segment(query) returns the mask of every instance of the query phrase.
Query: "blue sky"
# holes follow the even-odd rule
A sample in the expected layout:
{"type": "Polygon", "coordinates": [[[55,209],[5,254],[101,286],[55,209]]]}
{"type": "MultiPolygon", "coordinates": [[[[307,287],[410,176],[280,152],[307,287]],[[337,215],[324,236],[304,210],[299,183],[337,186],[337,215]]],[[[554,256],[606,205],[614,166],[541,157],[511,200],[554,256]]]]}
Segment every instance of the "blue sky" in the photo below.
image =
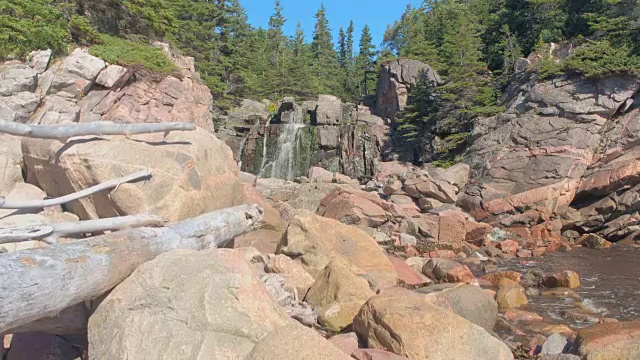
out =
{"type": "MultiPolygon", "coordinates": [[[[330,26],[334,34],[334,42],[337,42],[339,27],[347,28],[350,20],[354,20],[356,43],[356,47],[363,27],[366,23],[371,27],[374,43],[377,47],[381,44],[387,25],[398,19],[405,10],[407,5],[419,6],[423,0],[324,0],[327,11],[330,26]]],[[[287,35],[293,35],[299,19],[309,41],[311,38],[315,22],[314,16],[323,0],[280,0],[284,8],[283,13],[287,20],[284,30],[287,35]]],[[[247,11],[250,23],[256,27],[261,26],[267,28],[269,18],[273,12],[274,0],[240,0],[247,11]]]]}

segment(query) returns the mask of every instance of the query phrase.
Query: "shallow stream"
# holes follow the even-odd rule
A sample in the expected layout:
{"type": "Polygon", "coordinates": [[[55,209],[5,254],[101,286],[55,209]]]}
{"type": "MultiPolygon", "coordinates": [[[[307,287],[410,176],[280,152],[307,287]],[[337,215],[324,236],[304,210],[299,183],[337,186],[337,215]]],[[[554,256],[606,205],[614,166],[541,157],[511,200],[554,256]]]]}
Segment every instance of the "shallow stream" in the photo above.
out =
{"type": "Polygon", "coordinates": [[[569,325],[574,328],[578,328],[590,325],[590,321],[578,320],[566,315],[569,309],[587,314],[591,313],[595,318],[614,318],[621,321],[636,320],[640,319],[640,249],[632,246],[615,246],[608,249],[593,249],[579,248],[569,252],[560,252],[552,253],[540,258],[530,259],[517,259],[503,260],[499,266],[524,273],[533,269],[540,269],[549,274],[567,270],[574,270],[580,275],[581,287],[572,291],[580,298],[571,295],[549,296],[529,296],[530,303],[525,310],[529,310],[537,313],[548,319],[569,325]]]}

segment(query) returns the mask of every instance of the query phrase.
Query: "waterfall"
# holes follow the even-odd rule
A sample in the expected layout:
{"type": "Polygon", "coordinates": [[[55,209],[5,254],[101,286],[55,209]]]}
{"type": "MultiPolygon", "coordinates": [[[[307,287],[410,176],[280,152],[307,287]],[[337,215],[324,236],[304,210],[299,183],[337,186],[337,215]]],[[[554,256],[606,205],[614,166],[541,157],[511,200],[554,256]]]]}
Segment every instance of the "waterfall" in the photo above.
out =
{"type": "Polygon", "coordinates": [[[293,180],[295,173],[295,165],[297,160],[299,144],[299,130],[305,127],[303,124],[286,124],[281,127],[278,139],[277,150],[275,159],[271,165],[270,177],[289,180],[293,180]]]}

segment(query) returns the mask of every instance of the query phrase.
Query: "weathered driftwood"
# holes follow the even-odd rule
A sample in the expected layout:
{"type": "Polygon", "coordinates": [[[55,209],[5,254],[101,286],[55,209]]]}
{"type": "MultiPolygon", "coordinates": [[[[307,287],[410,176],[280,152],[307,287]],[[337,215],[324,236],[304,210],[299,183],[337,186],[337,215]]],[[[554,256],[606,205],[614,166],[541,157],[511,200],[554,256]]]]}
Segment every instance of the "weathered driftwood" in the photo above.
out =
{"type": "Polygon", "coordinates": [[[150,133],[168,133],[172,131],[192,131],[196,129],[195,124],[172,122],[174,123],[155,123],[133,124],[118,124],[107,122],[95,122],[76,124],[52,125],[30,125],[0,120],[0,133],[33,138],[63,140],[78,136],[85,136],[124,135],[128,136],[137,134],[150,133]]]}
{"type": "Polygon", "coordinates": [[[58,237],[81,234],[120,230],[141,227],[154,227],[161,226],[165,223],[163,219],[157,216],[149,214],[137,215],[90,220],[27,226],[23,227],[0,227],[0,244],[12,243],[36,240],[40,240],[50,243],[55,243],[58,237]]]}
{"type": "Polygon", "coordinates": [[[263,211],[258,205],[245,205],[213,212],[166,227],[130,229],[70,243],[53,245],[45,248],[0,254],[0,334],[45,317],[50,317],[73,305],[92,299],[110,290],[126,278],[140,265],[163,253],[176,249],[202,249],[222,246],[236,237],[259,227],[263,216],[263,211]]]}
{"type": "Polygon", "coordinates": [[[137,180],[149,178],[152,172],[151,170],[144,170],[121,178],[110,180],[86,189],[67,195],[58,198],[39,200],[22,200],[12,201],[2,197],[0,197],[0,209],[20,209],[18,210],[34,209],[62,205],[94,194],[106,190],[112,189],[124,183],[132,182],[137,180]]]}

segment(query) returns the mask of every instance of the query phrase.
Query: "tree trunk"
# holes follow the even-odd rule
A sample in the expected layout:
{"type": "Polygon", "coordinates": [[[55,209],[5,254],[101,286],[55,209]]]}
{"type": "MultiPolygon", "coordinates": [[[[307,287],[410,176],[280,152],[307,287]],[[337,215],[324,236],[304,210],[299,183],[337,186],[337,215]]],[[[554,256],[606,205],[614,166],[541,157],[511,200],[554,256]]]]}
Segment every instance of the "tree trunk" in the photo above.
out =
{"type": "Polygon", "coordinates": [[[163,253],[176,249],[190,249],[199,250],[222,246],[236,237],[260,227],[264,211],[256,205],[245,205],[213,212],[166,227],[132,229],[65,244],[58,244],[41,249],[27,250],[0,255],[0,334],[45,317],[50,317],[73,305],[93,299],[115,287],[127,277],[139,266],[163,253]]]}
{"type": "Polygon", "coordinates": [[[166,134],[172,131],[192,131],[196,129],[195,124],[183,123],[159,123],[137,124],[117,124],[109,122],[96,122],[76,124],[52,125],[30,125],[0,120],[0,133],[5,133],[11,135],[43,139],[51,139],[65,141],[70,138],[78,136],[86,136],[123,135],[128,136],[136,134],[153,133],[161,132],[166,134]]]}

